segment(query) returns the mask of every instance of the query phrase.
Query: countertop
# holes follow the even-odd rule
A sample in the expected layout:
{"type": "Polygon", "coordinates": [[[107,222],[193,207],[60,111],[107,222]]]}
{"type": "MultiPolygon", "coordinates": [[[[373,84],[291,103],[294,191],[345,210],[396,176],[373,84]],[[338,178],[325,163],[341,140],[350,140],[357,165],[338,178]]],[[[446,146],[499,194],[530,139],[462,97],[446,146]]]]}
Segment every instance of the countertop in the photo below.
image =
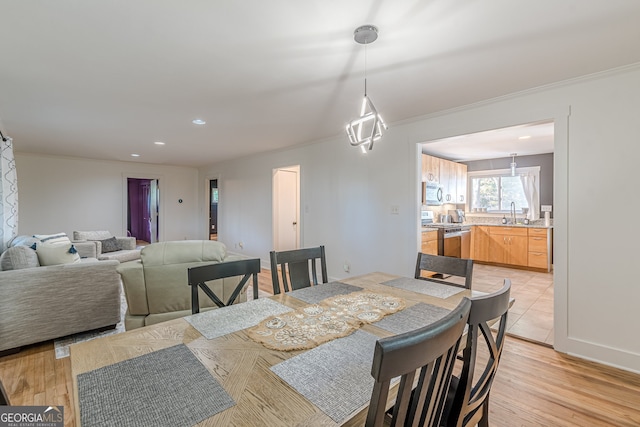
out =
{"type": "MultiPolygon", "coordinates": [[[[509,224],[493,223],[489,222],[485,223],[481,222],[476,222],[472,223],[467,222],[459,225],[466,226],[488,226],[501,227],[524,228],[535,228],[552,229],[554,225],[548,226],[543,225],[545,224],[531,224],[527,225],[523,224],[509,224]]],[[[425,227],[421,227],[421,231],[424,232],[433,231],[437,231],[438,227],[426,226],[425,227]]]]}

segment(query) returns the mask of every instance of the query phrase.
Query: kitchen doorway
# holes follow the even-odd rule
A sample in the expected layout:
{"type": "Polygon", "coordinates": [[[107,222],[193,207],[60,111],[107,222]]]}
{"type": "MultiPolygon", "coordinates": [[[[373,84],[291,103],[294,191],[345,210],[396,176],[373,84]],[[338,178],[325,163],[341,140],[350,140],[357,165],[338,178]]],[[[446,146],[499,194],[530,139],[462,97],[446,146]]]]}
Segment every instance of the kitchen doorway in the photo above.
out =
{"type": "Polygon", "coordinates": [[[273,194],[272,198],[273,212],[273,244],[274,250],[279,251],[297,249],[300,247],[300,222],[299,218],[300,214],[300,165],[274,169],[272,181],[273,185],[273,194]]]}
{"type": "Polygon", "coordinates": [[[153,178],[134,178],[128,177],[127,182],[127,234],[136,238],[138,247],[151,243],[159,242],[159,222],[160,218],[159,213],[160,190],[159,179],[153,178]]]}
{"type": "MultiPolygon", "coordinates": [[[[555,122],[547,120],[425,142],[421,146],[421,152],[426,155],[466,164],[469,173],[481,174],[485,171],[498,172],[510,171],[512,164],[517,176],[532,168],[539,168],[538,194],[540,198],[536,207],[539,212],[544,204],[552,207],[555,169],[554,155],[555,133],[555,122]]],[[[510,278],[512,282],[511,296],[516,300],[510,311],[507,333],[531,341],[550,346],[554,346],[554,273],[524,268],[516,268],[501,264],[482,263],[478,261],[474,263],[473,291],[492,292],[501,288],[504,278],[510,278]]],[[[421,209],[432,211],[436,218],[456,208],[464,208],[466,215],[465,223],[471,225],[501,225],[504,216],[509,216],[499,204],[500,197],[514,197],[504,190],[491,200],[495,206],[493,214],[489,203],[489,212],[480,209],[486,204],[471,205],[478,197],[471,197],[472,180],[468,179],[469,188],[465,194],[464,205],[449,205],[445,203],[432,206],[423,205],[421,209]]],[[[544,226],[544,218],[534,218],[530,224],[544,226]]],[[[547,256],[553,261],[552,246],[547,256]]],[[[519,219],[525,213],[518,211],[519,219]]]]}
{"type": "Polygon", "coordinates": [[[210,179],[209,182],[209,198],[210,202],[209,207],[209,240],[218,240],[218,206],[219,196],[218,179],[210,179]]]}

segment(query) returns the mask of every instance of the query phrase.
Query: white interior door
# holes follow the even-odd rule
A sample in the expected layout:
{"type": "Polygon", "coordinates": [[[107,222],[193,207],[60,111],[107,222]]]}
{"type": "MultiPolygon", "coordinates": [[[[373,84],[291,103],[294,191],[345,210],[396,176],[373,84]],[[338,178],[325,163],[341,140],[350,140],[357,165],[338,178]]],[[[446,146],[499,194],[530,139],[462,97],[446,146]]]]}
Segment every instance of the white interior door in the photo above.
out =
{"type": "Polygon", "coordinates": [[[277,169],[274,174],[273,181],[273,204],[274,210],[273,214],[274,238],[274,250],[279,251],[297,249],[299,244],[299,166],[296,167],[277,169]]]}

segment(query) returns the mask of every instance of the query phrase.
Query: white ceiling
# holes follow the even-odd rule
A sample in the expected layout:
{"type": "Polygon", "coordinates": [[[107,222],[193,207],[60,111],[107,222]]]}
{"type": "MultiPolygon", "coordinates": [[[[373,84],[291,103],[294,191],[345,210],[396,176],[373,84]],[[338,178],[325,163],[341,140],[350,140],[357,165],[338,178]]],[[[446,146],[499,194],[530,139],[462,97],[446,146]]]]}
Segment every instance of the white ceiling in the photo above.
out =
{"type": "Polygon", "coordinates": [[[571,78],[640,62],[640,1],[634,0],[548,0],[526,1],[500,0],[346,0],[245,0],[241,1],[173,0],[117,0],[101,1],[61,0],[0,0],[0,130],[14,138],[15,151],[164,164],[197,166],[344,134],[344,125],[357,113],[363,90],[364,48],[353,41],[353,29],[365,23],[380,27],[379,40],[367,47],[368,94],[390,125],[403,120],[571,78]],[[208,121],[203,127],[191,124],[194,117],[208,121]],[[166,146],[155,146],[153,141],[164,141],[166,146]]]}
{"type": "Polygon", "coordinates": [[[554,125],[552,121],[542,123],[533,123],[504,128],[430,141],[422,145],[424,153],[455,161],[468,161],[509,157],[513,154],[520,156],[553,153],[554,149],[554,125]]]}

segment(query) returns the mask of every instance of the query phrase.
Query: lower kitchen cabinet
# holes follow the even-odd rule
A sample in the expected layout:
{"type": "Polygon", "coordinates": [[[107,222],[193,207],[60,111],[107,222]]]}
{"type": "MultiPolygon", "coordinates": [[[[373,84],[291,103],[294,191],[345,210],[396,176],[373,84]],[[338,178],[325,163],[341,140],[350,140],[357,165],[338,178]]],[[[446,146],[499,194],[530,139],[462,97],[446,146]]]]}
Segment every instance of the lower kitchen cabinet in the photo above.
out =
{"type": "Polygon", "coordinates": [[[528,233],[526,228],[510,227],[501,227],[489,227],[489,262],[521,266],[528,266],[528,233]]]}
{"type": "Polygon", "coordinates": [[[438,234],[437,229],[433,231],[426,231],[422,232],[421,251],[423,253],[437,255],[438,253],[438,234]]]}
{"type": "Polygon", "coordinates": [[[473,226],[472,228],[471,241],[472,239],[471,250],[471,258],[478,261],[482,261],[489,262],[489,243],[490,239],[489,234],[489,226],[473,226]]]}
{"type": "MultiPolygon", "coordinates": [[[[432,231],[425,231],[420,234],[422,235],[421,242],[421,252],[427,254],[438,255],[438,230],[432,231]]],[[[422,277],[428,277],[433,276],[436,272],[422,271],[421,274],[422,277]]]]}
{"type": "Polygon", "coordinates": [[[528,236],[528,267],[541,268],[548,270],[550,270],[550,258],[551,254],[550,241],[551,243],[550,229],[544,228],[530,228],[528,236]]]}
{"type": "Polygon", "coordinates": [[[472,246],[471,258],[476,261],[537,269],[551,270],[551,258],[552,254],[551,241],[551,229],[545,228],[498,226],[472,226],[472,246]]]}

